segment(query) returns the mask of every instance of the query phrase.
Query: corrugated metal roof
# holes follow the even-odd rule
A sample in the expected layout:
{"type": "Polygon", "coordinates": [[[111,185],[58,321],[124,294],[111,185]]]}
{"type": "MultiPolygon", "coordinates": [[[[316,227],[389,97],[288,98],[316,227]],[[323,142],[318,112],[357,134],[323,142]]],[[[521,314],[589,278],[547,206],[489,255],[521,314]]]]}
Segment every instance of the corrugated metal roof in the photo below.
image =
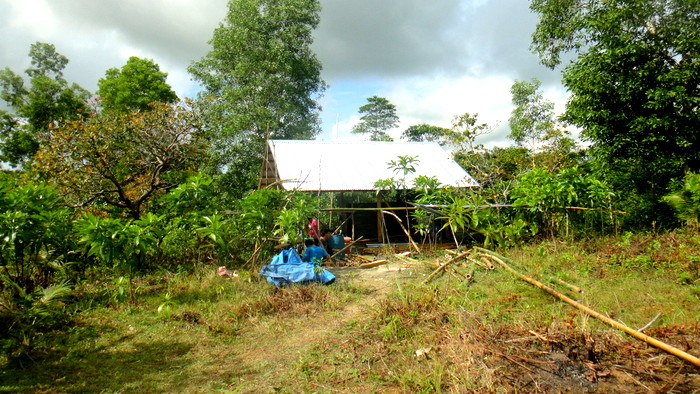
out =
{"type": "Polygon", "coordinates": [[[406,177],[408,185],[413,185],[414,178],[419,175],[434,176],[445,186],[464,187],[478,186],[477,182],[463,169],[435,142],[379,142],[371,141],[349,142],[330,142],[299,140],[268,140],[268,157],[275,165],[277,174],[286,190],[296,189],[306,191],[329,191],[374,190],[374,184],[377,180],[391,178],[399,179],[403,176],[389,168],[388,161],[397,160],[399,156],[409,156],[416,157],[418,161],[415,165],[416,172],[406,177]]]}

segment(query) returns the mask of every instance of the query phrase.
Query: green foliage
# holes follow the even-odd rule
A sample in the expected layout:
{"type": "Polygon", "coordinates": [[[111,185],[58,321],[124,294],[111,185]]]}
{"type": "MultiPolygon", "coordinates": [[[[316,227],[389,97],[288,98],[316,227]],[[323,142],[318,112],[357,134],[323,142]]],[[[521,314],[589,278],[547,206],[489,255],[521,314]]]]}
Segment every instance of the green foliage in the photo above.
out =
{"type": "Polygon", "coordinates": [[[198,174],[188,178],[185,182],[156,199],[153,205],[154,210],[164,218],[161,220],[163,237],[159,244],[158,259],[157,266],[165,268],[180,266],[191,270],[195,265],[217,257],[222,264],[226,264],[230,255],[232,235],[234,231],[231,219],[219,213],[215,201],[215,185],[212,178],[203,174],[198,174]]]}
{"type": "Polygon", "coordinates": [[[318,210],[313,203],[312,198],[304,194],[299,193],[289,196],[289,201],[283,209],[279,213],[276,219],[276,224],[275,235],[281,237],[280,243],[297,244],[303,241],[303,235],[309,218],[318,216],[318,210]]]}
{"type": "Polygon", "coordinates": [[[541,16],[533,38],[533,48],[545,65],[553,67],[559,64],[564,53],[572,53],[574,60],[563,70],[563,82],[571,94],[564,117],[566,121],[581,128],[583,137],[592,142],[592,151],[615,188],[625,193],[635,217],[646,220],[645,226],[664,219],[661,197],[669,192],[668,185],[687,171],[699,171],[700,119],[700,35],[700,15],[697,0],[681,0],[661,1],[649,0],[598,2],[578,0],[534,0],[530,8],[541,16]]]}
{"type": "Polygon", "coordinates": [[[535,78],[532,82],[520,81],[515,81],[511,88],[512,101],[515,106],[511,114],[509,121],[511,131],[508,137],[514,141],[519,146],[523,146],[527,140],[533,149],[538,141],[543,139],[548,132],[554,128],[554,103],[545,100],[540,90],[541,82],[535,78]]]}
{"type": "Polygon", "coordinates": [[[93,114],[58,127],[45,136],[41,151],[37,154],[34,170],[62,188],[77,205],[86,205],[97,202],[125,211],[134,219],[138,219],[153,196],[178,185],[203,158],[205,143],[199,111],[189,101],[173,104],[154,104],[149,112],[127,113],[111,112],[100,115],[93,114]]]}
{"type": "Polygon", "coordinates": [[[0,160],[7,162],[14,166],[22,166],[29,162],[39,147],[38,134],[47,130],[49,125],[76,119],[81,111],[86,111],[89,92],[76,84],[69,85],[63,77],[63,71],[69,60],[56,51],[54,45],[37,42],[31,45],[29,53],[32,66],[25,71],[29,78],[29,86],[26,87],[23,78],[8,68],[0,71],[0,97],[13,111],[13,115],[0,110],[3,119],[0,129],[0,160]]]}
{"type": "Polygon", "coordinates": [[[167,73],[160,71],[160,67],[151,60],[131,56],[121,69],[113,68],[107,70],[104,78],[98,81],[98,94],[102,99],[101,104],[105,109],[126,112],[141,110],[142,111],[150,110],[150,104],[156,102],[171,103],[177,100],[177,96],[170,86],[166,82],[167,73]]]}
{"type": "Polygon", "coordinates": [[[359,108],[359,113],[361,114],[360,123],[356,124],[351,131],[360,134],[370,134],[370,140],[375,141],[393,141],[393,139],[385,132],[399,125],[399,119],[396,113],[396,106],[392,104],[386,98],[375,96],[367,98],[368,103],[359,108]]]}
{"type": "Polygon", "coordinates": [[[240,207],[242,212],[240,216],[240,228],[243,234],[247,237],[265,238],[273,236],[274,228],[279,211],[284,205],[286,193],[282,190],[267,188],[254,191],[248,194],[240,203],[240,207]]]}
{"type": "Polygon", "coordinates": [[[88,256],[93,256],[108,267],[113,267],[119,271],[132,274],[140,269],[143,262],[146,257],[155,253],[161,234],[159,230],[159,222],[161,218],[150,213],[138,220],[129,220],[116,217],[100,217],[93,214],[87,214],[76,222],[76,229],[81,238],[79,242],[84,245],[88,256]]]}
{"type": "Polygon", "coordinates": [[[477,124],[478,113],[471,114],[469,113],[465,113],[460,115],[455,115],[452,120],[452,128],[446,139],[448,145],[453,146],[457,151],[468,152],[473,151],[478,147],[474,145],[477,137],[488,133],[491,131],[491,127],[487,123],[477,124]]]}
{"type": "Polygon", "coordinates": [[[377,192],[386,191],[386,198],[393,199],[400,195],[404,198],[407,196],[407,190],[409,186],[407,182],[407,176],[416,172],[415,166],[419,161],[418,157],[405,155],[401,155],[395,160],[391,160],[386,164],[394,173],[402,175],[398,179],[393,177],[376,180],[373,185],[377,192]]]}
{"type": "MultiPolygon", "coordinates": [[[[583,173],[579,168],[573,167],[553,173],[537,168],[519,177],[510,194],[514,206],[524,208],[528,214],[525,219],[533,229],[535,233],[543,232],[554,236],[560,225],[565,225],[568,232],[570,220],[582,219],[586,216],[585,211],[572,211],[566,207],[598,209],[606,209],[610,207],[613,194],[607,185],[592,175],[583,173]]],[[[584,228],[578,229],[585,232],[584,228]]]]}
{"type": "Polygon", "coordinates": [[[321,78],[321,64],[312,50],[313,32],[319,22],[320,5],[318,0],[230,0],[228,13],[223,23],[216,28],[210,41],[211,49],[204,57],[191,65],[188,70],[204,88],[201,97],[208,110],[208,123],[214,140],[211,167],[212,173],[234,172],[228,184],[239,189],[239,196],[254,188],[263,154],[266,139],[310,139],[319,132],[319,105],[316,99],[327,87],[321,78]]]}
{"type": "Polygon", "coordinates": [[[29,356],[36,346],[36,342],[48,331],[64,326],[70,320],[62,302],[71,292],[71,288],[67,282],[57,283],[31,292],[27,292],[17,284],[10,281],[17,292],[16,296],[12,298],[0,297],[0,347],[0,351],[13,359],[29,356]]]}
{"type": "Polygon", "coordinates": [[[162,315],[166,319],[170,319],[172,315],[172,309],[175,304],[173,300],[173,295],[169,292],[164,294],[163,298],[163,302],[161,302],[157,309],[157,313],[162,315]]]}
{"type": "Polygon", "coordinates": [[[692,173],[688,173],[685,178],[681,189],[673,193],[671,193],[663,197],[663,201],[671,205],[676,212],[679,219],[683,220],[691,230],[696,231],[700,228],[700,174],[692,173]]]}
{"type": "Polygon", "coordinates": [[[225,219],[223,215],[215,214],[204,216],[202,219],[203,226],[196,229],[198,235],[201,239],[209,241],[209,243],[204,243],[199,247],[206,247],[210,246],[214,248],[216,254],[223,258],[227,256],[229,249],[229,245],[231,241],[231,231],[230,227],[232,223],[225,219]]]}
{"type": "Polygon", "coordinates": [[[455,161],[459,164],[484,188],[488,188],[512,180],[523,173],[532,168],[532,153],[528,148],[512,146],[507,148],[495,147],[489,150],[469,151],[457,151],[454,156],[455,161]]]}
{"type": "Polygon", "coordinates": [[[452,130],[437,126],[426,124],[411,125],[402,133],[401,137],[409,141],[416,142],[437,142],[441,145],[446,145],[448,142],[448,137],[451,133],[452,130]]]}
{"type": "Polygon", "coordinates": [[[42,184],[22,183],[12,179],[8,175],[0,174],[0,284],[6,280],[19,286],[24,292],[31,293],[37,285],[48,286],[52,281],[53,274],[64,264],[68,262],[68,256],[72,249],[72,231],[71,214],[54,188],[42,184]]]}

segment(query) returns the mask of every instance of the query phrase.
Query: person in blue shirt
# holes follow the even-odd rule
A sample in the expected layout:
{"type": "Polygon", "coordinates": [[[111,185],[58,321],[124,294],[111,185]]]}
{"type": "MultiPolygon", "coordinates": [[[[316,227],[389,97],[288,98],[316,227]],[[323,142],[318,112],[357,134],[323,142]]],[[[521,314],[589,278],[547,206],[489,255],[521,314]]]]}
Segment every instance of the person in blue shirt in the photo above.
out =
{"type": "Polygon", "coordinates": [[[321,265],[324,259],[326,259],[330,257],[326,250],[318,245],[318,239],[306,239],[305,242],[306,249],[301,259],[306,262],[310,262],[316,264],[321,265]]]}

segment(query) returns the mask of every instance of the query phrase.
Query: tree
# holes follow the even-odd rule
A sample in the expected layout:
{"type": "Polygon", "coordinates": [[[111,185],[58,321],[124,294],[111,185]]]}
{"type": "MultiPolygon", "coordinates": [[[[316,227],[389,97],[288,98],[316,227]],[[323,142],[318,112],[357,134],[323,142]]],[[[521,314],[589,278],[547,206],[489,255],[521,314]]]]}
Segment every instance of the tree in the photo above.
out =
{"type": "Polygon", "coordinates": [[[665,194],[671,181],[682,177],[685,172],[700,169],[700,90],[700,5],[697,0],[648,0],[595,2],[579,0],[532,0],[531,9],[540,14],[540,20],[533,36],[533,48],[545,65],[554,67],[560,64],[562,55],[568,52],[578,56],[563,70],[563,81],[572,94],[563,118],[582,129],[582,136],[591,142],[592,153],[604,166],[604,170],[619,189],[635,191],[648,209],[639,216],[639,220],[657,220],[660,197],[665,194]]]}
{"type": "Polygon", "coordinates": [[[467,113],[459,115],[455,115],[452,120],[452,127],[451,132],[448,136],[448,144],[452,145],[458,150],[471,152],[478,148],[474,144],[477,137],[489,133],[493,128],[485,123],[477,125],[478,113],[473,114],[467,113]]]}
{"type": "Polygon", "coordinates": [[[399,118],[396,114],[396,106],[392,104],[385,98],[379,97],[375,95],[367,99],[368,103],[359,108],[359,113],[362,114],[360,123],[356,124],[352,129],[352,133],[366,134],[370,134],[370,140],[375,141],[394,141],[386,132],[386,131],[399,126],[399,118]]]}
{"type": "Polygon", "coordinates": [[[441,145],[447,144],[447,138],[450,134],[452,130],[441,127],[427,124],[410,125],[403,133],[401,137],[413,142],[437,142],[441,145]]]}
{"type": "Polygon", "coordinates": [[[128,113],[115,112],[98,115],[93,113],[53,129],[42,142],[42,149],[37,153],[34,169],[54,183],[80,207],[99,202],[124,211],[134,219],[139,219],[147,202],[158,193],[176,186],[203,158],[204,144],[200,113],[188,102],[171,104],[154,104],[151,111],[128,113]]]}
{"type": "Polygon", "coordinates": [[[56,51],[54,45],[36,41],[30,48],[31,67],[24,71],[29,76],[29,87],[25,87],[25,82],[23,78],[8,68],[0,71],[0,97],[14,113],[0,111],[2,119],[0,134],[0,160],[5,161],[14,166],[21,166],[32,158],[38,147],[37,134],[47,130],[49,125],[76,119],[80,112],[87,109],[87,101],[90,95],[88,91],[76,84],[69,85],[63,77],[63,71],[69,60],[56,51]]]}
{"type": "Polygon", "coordinates": [[[321,64],[311,49],[313,31],[319,23],[320,4],[318,0],[229,0],[227,18],[214,32],[210,41],[211,49],[204,57],[190,66],[189,71],[203,86],[202,98],[208,100],[210,111],[210,127],[214,129],[217,137],[214,145],[219,151],[212,166],[221,171],[239,171],[232,182],[244,191],[255,186],[267,138],[288,139],[310,139],[319,132],[319,105],[316,99],[325,89],[326,85],[320,77],[321,64]]]}
{"type": "Polygon", "coordinates": [[[511,88],[512,102],[515,106],[509,119],[509,123],[511,131],[508,137],[514,141],[518,146],[524,146],[528,141],[534,151],[537,142],[543,139],[550,130],[554,129],[554,104],[544,99],[540,90],[541,82],[535,78],[531,82],[521,81],[515,81],[511,88]]]}
{"type": "Polygon", "coordinates": [[[160,71],[160,67],[151,60],[143,59],[136,57],[131,57],[121,69],[113,68],[107,70],[104,78],[98,80],[98,95],[103,99],[101,103],[105,109],[112,109],[125,112],[149,109],[149,104],[154,102],[171,103],[178,99],[175,93],[166,81],[167,73],[160,71]]]}

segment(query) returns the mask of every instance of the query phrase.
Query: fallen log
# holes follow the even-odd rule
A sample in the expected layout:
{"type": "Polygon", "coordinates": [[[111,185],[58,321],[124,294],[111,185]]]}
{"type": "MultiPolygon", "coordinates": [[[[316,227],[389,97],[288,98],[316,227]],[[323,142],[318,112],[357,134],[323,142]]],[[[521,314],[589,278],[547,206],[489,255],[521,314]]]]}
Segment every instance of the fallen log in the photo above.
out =
{"type": "Polygon", "coordinates": [[[506,258],[486,249],[476,248],[488,255],[487,256],[513,274],[525,281],[570,304],[583,312],[627,333],[632,336],[691,363],[700,369],[700,358],[694,356],[688,353],[658,340],[620,323],[607,317],[592,309],[560,293],[541,283],[518,272],[505,263],[506,258]]]}

